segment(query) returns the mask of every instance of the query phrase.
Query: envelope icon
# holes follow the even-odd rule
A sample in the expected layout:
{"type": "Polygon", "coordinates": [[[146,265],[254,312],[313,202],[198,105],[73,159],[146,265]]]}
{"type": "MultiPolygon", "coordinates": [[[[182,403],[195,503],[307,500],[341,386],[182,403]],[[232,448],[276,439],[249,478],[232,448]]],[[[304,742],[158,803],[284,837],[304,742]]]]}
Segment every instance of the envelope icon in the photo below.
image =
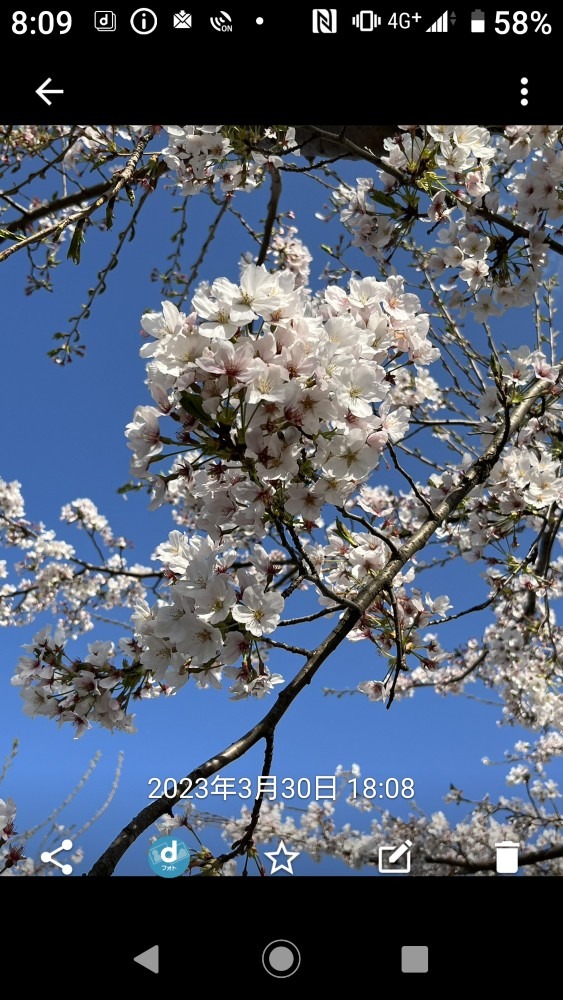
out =
{"type": "Polygon", "coordinates": [[[192,18],[191,14],[187,13],[183,10],[179,12],[174,14],[174,28],[191,28],[192,24],[192,18]]]}

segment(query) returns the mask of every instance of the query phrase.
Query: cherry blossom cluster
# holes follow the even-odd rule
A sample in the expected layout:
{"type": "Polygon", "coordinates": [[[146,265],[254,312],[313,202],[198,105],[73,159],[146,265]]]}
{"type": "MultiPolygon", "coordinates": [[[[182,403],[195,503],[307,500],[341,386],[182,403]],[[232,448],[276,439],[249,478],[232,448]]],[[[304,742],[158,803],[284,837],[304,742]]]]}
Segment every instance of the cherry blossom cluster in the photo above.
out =
{"type": "Polygon", "coordinates": [[[273,234],[271,244],[271,255],[272,265],[276,264],[278,268],[288,270],[294,275],[296,288],[308,285],[312,256],[309,250],[298,236],[298,228],[294,225],[285,225],[278,228],[273,234]]]}
{"type": "Polygon", "coordinates": [[[435,245],[425,256],[425,264],[435,276],[444,276],[448,301],[459,308],[469,303],[478,320],[503,312],[507,307],[528,305],[542,280],[547,260],[547,238],[560,216],[563,154],[560,126],[507,126],[503,133],[493,134],[479,126],[403,126],[397,136],[385,139],[386,155],[382,159],[392,170],[379,170],[384,194],[370,177],[358,178],[356,188],[342,183],[333,198],[334,208],[352,235],[352,243],[369,256],[382,260],[385,252],[403,241],[411,232],[415,217],[406,193],[415,194],[420,205],[418,217],[439,226],[435,245]],[[510,217],[506,231],[500,233],[493,217],[500,212],[510,217]],[[530,232],[528,236],[511,226],[511,215],[530,232]]]}
{"type": "Polygon", "coordinates": [[[66,126],[60,126],[14,125],[7,131],[3,130],[0,148],[0,165],[13,169],[14,165],[19,165],[25,162],[26,158],[41,153],[52,143],[54,135],[58,138],[65,134],[66,126]]]}
{"type": "MultiPolygon", "coordinates": [[[[164,303],[162,313],[144,314],[143,327],[153,339],[140,350],[148,360],[148,384],[156,406],[139,406],[127,430],[133,473],[155,483],[154,505],[168,501],[191,511],[193,536],[175,530],[155,553],[169,582],[167,599],[152,607],[140,596],[132,619],[136,638],[122,640],[118,648],[132,657],[128,666],[117,667],[113,644],[94,644],[83,663],[67,656],[61,635],[40,634],[19,665],[15,682],[21,684],[29,711],[72,722],[80,733],[93,719],[111,728],[131,729],[130,699],[174,692],[193,676],[199,686],[218,686],[224,674],[232,679],[232,697],[262,696],[283,680],[267,668],[270,639],[280,620],[286,601],[277,584],[287,561],[319,587],[322,602],[330,604],[362,587],[373,570],[385,564],[390,549],[385,540],[366,532],[329,531],[327,546],[308,549],[307,533],[323,527],[323,507],[345,505],[377,466],[388,442],[398,442],[407,430],[411,410],[398,402],[405,397],[414,406],[425,397],[425,383],[436,399],[436,387],[423,367],[439,355],[428,339],[428,320],[416,295],[406,292],[401,278],[351,280],[348,292],[335,286],[313,299],[288,270],[269,275],[264,267],[246,265],[237,286],[225,278],[200,288],[193,299],[194,312],[184,316],[172,303],[164,303]],[[158,473],[154,463],[166,460],[166,448],[174,444],[176,453],[170,467],[158,473]],[[420,386],[400,367],[395,374],[400,357],[421,374],[420,386]],[[172,419],[176,439],[163,433],[161,419],[172,419]],[[270,535],[283,547],[272,551],[270,535]]],[[[112,542],[106,523],[90,503],[82,499],[64,508],[63,519],[112,542]]],[[[403,588],[413,577],[406,572],[397,582],[398,600],[407,625],[422,624],[436,609],[429,595],[425,605],[403,588]]],[[[389,621],[390,610],[382,608],[380,618],[368,619],[351,638],[362,638],[376,620],[389,621]]],[[[423,645],[413,634],[412,650],[423,645]]]]}
{"type": "Polygon", "coordinates": [[[4,626],[28,624],[45,610],[59,615],[58,627],[66,637],[93,629],[96,610],[132,607],[146,595],[146,579],[156,576],[153,568],[136,563],[128,564],[124,554],[130,543],[123,537],[114,537],[106,519],[89,499],[78,499],[64,506],[61,513],[61,521],[80,527],[92,544],[93,560],[84,558],[71,543],[57,538],[55,531],[27,518],[20,483],[16,481],[8,482],[0,479],[0,543],[9,550],[17,550],[19,558],[9,567],[7,560],[0,560],[0,578],[9,581],[0,584],[0,624],[4,626]]]}
{"type": "MultiPolygon", "coordinates": [[[[65,641],[94,628],[95,619],[109,610],[133,608],[146,597],[148,584],[160,582],[160,574],[151,567],[125,561],[125,551],[129,543],[122,537],[115,538],[106,519],[90,500],[78,499],[63,507],[61,519],[82,529],[92,544],[93,561],[79,555],[74,546],[57,538],[54,531],[27,519],[19,482],[0,481],[0,539],[9,551],[16,550],[19,558],[11,565],[5,560],[0,561],[0,574],[6,581],[0,587],[0,624],[4,626],[29,624],[47,611],[59,617],[53,636],[49,625],[39,632],[18,662],[12,683],[21,688],[26,714],[47,716],[60,722],[71,721],[81,733],[89,714],[103,725],[132,730],[131,718],[124,709],[133,694],[145,697],[142,673],[115,669],[110,663],[117,653],[112,642],[92,642],[84,660],[66,657],[65,641]],[[123,679],[117,698],[110,693],[123,679]]],[[[130,653],[130,645],[125,645],[121,652],[130,653]]]]}
{"type": "MultiPolygon", "coordinates": [[[[95,722],[111,730],[135,731],[132,715],[126,712],[130,697],[151,696],[152,692],[148,682],[146,695],[143,689],[143,678],[136,666],[118,668],[114,662],[117,652],[113,642],[96,641],[88,646],[88,654],[82,659],[71,660],[65,651],[65,635],[58,629],[52,634],[49,625],[34,636],[32,643],[24,647],[29,654],[20,658],[11,684],[21,687],[25,713],[32,717],[41,716],[54,719],[61,725],[66,722],[74,726],[78,738],[95,722]]],[[[120,644],[122,652],[131,652],[124,639],[120,644]]]]}
{"type": "Polygon", "coordinates": [[[0,798],[0,845],[6,842],[13,834],[15,827],[16,806],[14,800],[11,798],[4,799],[0,798]]]}
{"type": "Polygon", "coordinates": [[[262,182],[269,166],[277,167],[283,162],[278,154],[268,152],[268,145],[284,151],[295,149],[295,130],[260,129],[253,136],[244,132],[239,137],[240,127],[228,127],[217,125],[197,126],[164,125],[168,136],[168,145],[160,152],[168,167],[176,173],[182,194],[191,195],[207,190],[213,190],[216,184],[225,192],[239,190],[250,192],[262,182]]]}
{"type": "MultiPolygon", "coordinates": [[[[461,650],[446,656],[434,634],[425,635],[425,643],[434,647],[433,664],[428,658],[398,680],[397,695],[412,695],[418,686],[433,686],[438,694],[462,694],[467,685],[480,681],[496,692],[502,705],[501,722],[542,733],[533,752],[526,744],[526,753],[539,773],[541,764],[563,753],[563,707],[559,666],[563,653],[563,630],[556,620],[551,605],[563,596],[562,559],[553,559],[547,576],[541,578],[532,564],[526,573],[511,555],[501,572],[500,560],[491,560],[486,575],[490,588],[490,603],[494,603],[495,620],[486,626],[481,639],[470,638],[461,650]]],[[[372,700],[381,700],[385,694],[379,681],[371,681],[359,687],[372,700]]]]}
{"type": "MultiPolygon", "coordinates": [[[[439,356],[427,339],[428,323],[416,296],[406,292],[401,278],[352,280],[348,291],[332,286],[313,301],[287,271],[270,276],[263,267],[244,266],[239,286],[223,278],[195,293],[193,313],[187,316],[165,302],[162,313],[143,316],[143,328],[157,340],[140,350],[150,361],[147,381],[157,407],[140,406],[127,430],[134,474],[152,477],[157,483],[156,502],[180,500],[192,510],[195,527],[208,533],[189,540],[177,532],[157,551],[171,580],[172,607],[144,608],[134,621],[145,647],[141,660],[162,682],[175,684],[198,668],[209,681],[212,668],[233,663],[245,646],[251,651],[255,639],[274,631],[283,608],[283,597],[267,589],[273,581],[266,550],[254,547],[250,570],[237,569],[233,538],[264,537],[274,528],[284,544],[296,530],[323,527],[322,507],[345,504],[355,488],[373,472],[388,441],[397,442],[407,430],[410,410],[394,401],[393,380],[386,375],[403,354],[417,370],[439,356]],[[159,421],[168,414],[181,425],[175,437],[185,447],[168,472],[156,475],[155,466],[170,439],[163,435],[159,421]]],[[[344,561],[341,539],[330,538],[325,552],[301,550],[320,581],[340,595],[365,584],[368,572],[385,564],[390,549],[383,540],[365,533],[351,537],[349,565],[344,561]]],[[[250,681],[244,671],[233,688],[235,695],[262,692],[272,686],[264,667],[250,681]]]]}
{"type": "Polygon", "coordinates": [[[16,812],[16,805],[13,799],[9,797],[5,799],[0,798],[0,875],[4,876],[16,873],[21,874],[25,871],[26,875],[34,873],[35,866],[25,858],[22,844],[15,841],[17,833],[15,826],[16,812]]]}

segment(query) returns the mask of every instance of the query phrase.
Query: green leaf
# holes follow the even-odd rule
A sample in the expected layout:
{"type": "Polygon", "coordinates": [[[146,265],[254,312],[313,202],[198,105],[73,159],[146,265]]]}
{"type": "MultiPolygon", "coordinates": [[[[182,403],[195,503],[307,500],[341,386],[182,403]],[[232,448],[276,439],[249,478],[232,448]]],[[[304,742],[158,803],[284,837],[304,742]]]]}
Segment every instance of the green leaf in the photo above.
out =
{"type": "Polygon", "coordinates": [[[343,540],[349,544],[354,547],[358,547],[358,542],[354,539],[350,532],[340,520],[336,518],[337,533],[343,540]]]}
{"type": "Polygon", "coordinates": [[[67,256],[67,258],[72,260],[76,264],[80,263],[81,246],[85,241],[83,229],[81,226],[77,226],[72,237],[67,256]]]}
{"type": "Polygon", "coordinates": [[[114,212],[115,198],[111,198],[108,202],[106,208],[106,216],[105,220],[107,229],[111,229],[113,225],[114,216],[114,212]]]}
{"type": "Polygon", "coordinates": [[[9,239],[21,242],[25,237],[12,232],[6,229],[0,228],[0,237],[4,239],[9,239]]]}
{"type": "Polygon", "coordinates": [[[379,190],[371,189],[370,196],[372,200],[379,204],[393,209],[397,211],[400,210],[400,207],[392,196],[385,193],[379,190]]]}
{"type": "Polygon", "coordinates": [[[205,424],[207,421],[207,415],[203,409],[203,402],[200,396],[194,393],[188,392],[182,392],[180,398],[181,404],[184,410],[192,416],[199,420],[202,420],[205,424]]]}
{"type": "Polygon", "coordinates": [[[118,494],[126,494],[130,492],[142,490],[146,487],[146,484],[136,483],[130,481],[124,484],[116,490],[118,494]]]}

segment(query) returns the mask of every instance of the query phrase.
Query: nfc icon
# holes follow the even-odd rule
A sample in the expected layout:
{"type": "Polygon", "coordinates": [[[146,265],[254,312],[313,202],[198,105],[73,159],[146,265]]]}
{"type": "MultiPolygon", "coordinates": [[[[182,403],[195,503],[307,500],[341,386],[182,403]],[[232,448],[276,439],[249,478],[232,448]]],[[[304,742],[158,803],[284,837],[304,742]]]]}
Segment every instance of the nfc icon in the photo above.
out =
{"type": "Polygon", "coordinates": [[[313,9],[313,33],[336,33],[337,29],[337,9],[313,9]]]}

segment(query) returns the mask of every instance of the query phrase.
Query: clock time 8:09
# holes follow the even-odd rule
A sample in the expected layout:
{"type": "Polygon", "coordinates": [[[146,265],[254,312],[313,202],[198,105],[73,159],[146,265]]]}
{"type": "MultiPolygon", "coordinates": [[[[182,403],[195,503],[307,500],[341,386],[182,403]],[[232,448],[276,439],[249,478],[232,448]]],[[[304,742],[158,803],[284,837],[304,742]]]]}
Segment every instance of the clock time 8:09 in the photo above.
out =
{"type": "Polygon", "coordinates": [[[18,35],[22,35],[27,33],[36,34],[35,24],[37,25],[37,29],[41,35],[49,35],[56,31],[61,35],[68,33],[72,25],[72,19],[71,14],[67,11],[60,11],[56,13],[49,11],[41,11],[37,16],[28,16],[26,12],[19,10],[12,13],[12,33],[18,35]],[[31,26],[32,27],[28,27],[28,21],[31,26]]]}

